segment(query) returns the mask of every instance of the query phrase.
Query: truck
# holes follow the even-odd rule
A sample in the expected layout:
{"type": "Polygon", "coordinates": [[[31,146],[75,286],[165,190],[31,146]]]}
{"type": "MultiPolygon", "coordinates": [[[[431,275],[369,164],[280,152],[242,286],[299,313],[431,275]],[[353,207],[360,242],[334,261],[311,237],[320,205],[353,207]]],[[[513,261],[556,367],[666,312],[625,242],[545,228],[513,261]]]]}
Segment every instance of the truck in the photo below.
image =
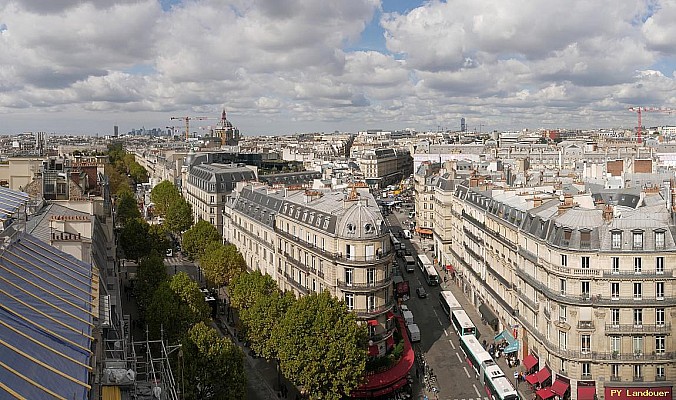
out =
{"type": "Polygon", "coordinates": [[[420,342],[421,338],[420,337],[420,330],[417,324],[414,323],[412,324],[407,325],[407,329],[409,336],[411,342],[420,342]]]}
{"type": "Polygon", "coordinates": [[[406,256],[404,257],[405,263],[406,272],[411,273],[413,273],[415,270],[416,262],[413,256],[406,256]]]}
{"type": "Polygon", "coordinates": [[[402,315],[404,318],[406,325],[414,324],[414,317],[412,312],[408,310],[402,312],[402,315]]]}
{"type": "Polygon", "coordinates": [[[397,298],[406,299],[410,298],[410,286],[408,281],[401,276],[397,275],[393,277],[393,284],[394,288],[397,298]]]}

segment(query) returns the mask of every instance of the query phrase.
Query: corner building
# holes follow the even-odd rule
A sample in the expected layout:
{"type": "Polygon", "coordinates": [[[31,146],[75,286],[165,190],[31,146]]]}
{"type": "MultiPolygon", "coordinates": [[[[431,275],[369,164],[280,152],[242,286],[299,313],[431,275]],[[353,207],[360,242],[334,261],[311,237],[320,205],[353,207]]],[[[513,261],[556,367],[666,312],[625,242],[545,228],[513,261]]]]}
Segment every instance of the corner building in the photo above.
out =
{"type": "Polygon", "coordinates": [[[370,354],[383,354],[392,341],[393,323],[391,310],[394,304],[391,270],[394,255],[388,230],[374,198],[365,188],[348,191],[296,189],[288,188],[276,190],[266,187],[245,186],[225,208],[224,229],[223,233],[226,241],[235,244],[241,252],[251,270],[259,270],[272,276],[282,290],[291,290],[298,296],[327,290],[333,295],[345,301],[348,309],[354,311],[361,322],[368,323],[371,345],[370,354]]]}
{"type": "MultiPolygon", "coordinates": [[[[487,321],[493,320],[496,333],[506,328],[516,333],[520,345],[519,358],[537,361],[535,370],[547,369],[552,381],[560,381],[569,391],[571,399],[599,398],[603,400],[657,398],[642,395],[661,392],[670,399],[676,369],[672,318],[676,315],[674,268],[676,261],[676,192],[671,188],[615,191],[607,190],[598,193],[566,194],[551,188],[509,190],[482,185],[476,178],[456,185],[452,198],[439,198],[438,207],[446,207],[451,212],[439,214],[435,232],[436,251],[440,260],[450,263],[455,270],[458,284],[487,321]]],[[[438,189],[437,196],[446,192],[438,189]]]]}

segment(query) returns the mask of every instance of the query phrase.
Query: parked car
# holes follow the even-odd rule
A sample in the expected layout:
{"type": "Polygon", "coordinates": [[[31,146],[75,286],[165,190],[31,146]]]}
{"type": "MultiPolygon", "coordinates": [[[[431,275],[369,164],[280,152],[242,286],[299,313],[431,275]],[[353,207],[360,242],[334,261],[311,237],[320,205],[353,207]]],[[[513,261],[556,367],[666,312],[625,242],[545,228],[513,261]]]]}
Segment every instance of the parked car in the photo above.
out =
{"type": "Polygon", "coordinates": [[[424,288],[425,287],[420,286],[416,288],[416,293],[419,298],[425,298],[427,297],[427,293],[424,288]]]}

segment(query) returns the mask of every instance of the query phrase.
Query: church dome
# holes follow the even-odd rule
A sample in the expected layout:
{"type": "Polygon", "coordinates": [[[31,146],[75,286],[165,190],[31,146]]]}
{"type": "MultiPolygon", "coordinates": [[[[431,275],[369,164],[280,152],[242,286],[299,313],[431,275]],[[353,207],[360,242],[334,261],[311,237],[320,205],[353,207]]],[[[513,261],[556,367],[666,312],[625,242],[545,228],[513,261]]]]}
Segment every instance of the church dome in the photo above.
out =
{"type": "Polygon", "coordinates": [[[385,225],[382,216],[377,208],[367,206],[364,201],[359,200],[352,201],[349,207],[343,215],[339,219],[337,223],[337,234],[342,238],[352,240],[360,240],[377,238],[385,232],[385,225]]]}

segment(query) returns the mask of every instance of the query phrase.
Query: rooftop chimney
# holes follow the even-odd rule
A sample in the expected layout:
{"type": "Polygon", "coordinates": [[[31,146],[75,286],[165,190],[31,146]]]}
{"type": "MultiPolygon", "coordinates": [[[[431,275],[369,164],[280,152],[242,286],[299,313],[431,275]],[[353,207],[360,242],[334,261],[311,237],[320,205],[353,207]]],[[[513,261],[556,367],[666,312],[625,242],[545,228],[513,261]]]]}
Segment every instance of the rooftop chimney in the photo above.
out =
{"type": "Polygon", "coordinates": [[[603,217],[604,221],[608,222],[612,221],[614,213],[613,215],[613,211],[614,212],[612,205],[606,205],[603,209],[603,217]]]}

